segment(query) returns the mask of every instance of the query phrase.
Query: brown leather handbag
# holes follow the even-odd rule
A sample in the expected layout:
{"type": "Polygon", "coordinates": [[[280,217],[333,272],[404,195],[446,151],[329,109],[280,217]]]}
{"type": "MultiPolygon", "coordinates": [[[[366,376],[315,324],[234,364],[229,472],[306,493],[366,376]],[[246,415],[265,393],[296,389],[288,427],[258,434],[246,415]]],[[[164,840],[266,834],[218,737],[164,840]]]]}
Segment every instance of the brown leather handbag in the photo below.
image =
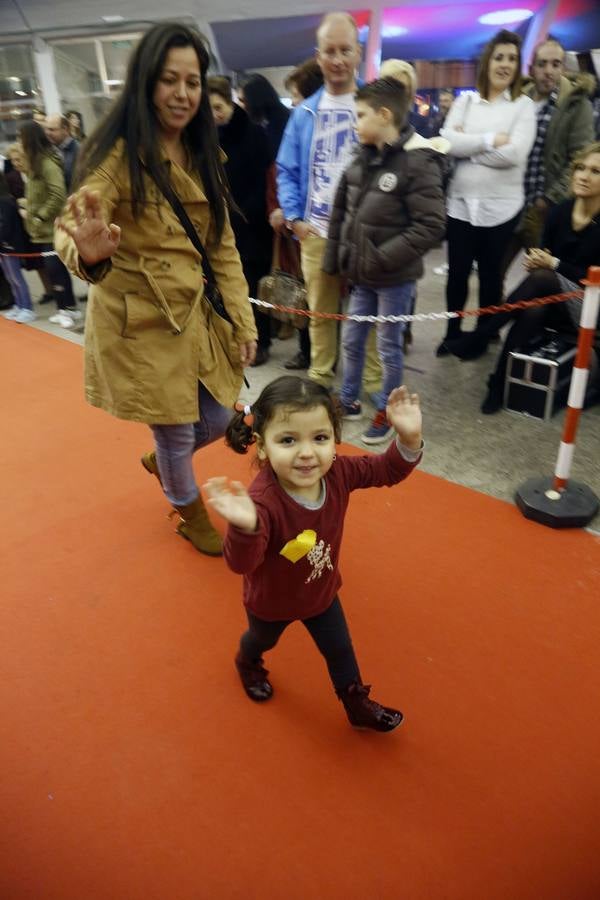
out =
{"type": "MultiPolygon", "coordinates": [[[[293,241],[291,237],[276,233],[274,243],[274,249],[271,270],[269,274],[259,280],[257,293],[260,300],[291,309],[291,313],[275,309],[267,309],[272,316],[280,321],[290,323],[297,328],[305,328],[308,324],[308,317],[296,314],[293,310],[308,310],[307,292],[299,265],[294,273],[281,270],[280,260],[282,241],[293,241]]],[[[297,254],[293,252],[287,254],[291,260],[297,258],[297,254]]]]}

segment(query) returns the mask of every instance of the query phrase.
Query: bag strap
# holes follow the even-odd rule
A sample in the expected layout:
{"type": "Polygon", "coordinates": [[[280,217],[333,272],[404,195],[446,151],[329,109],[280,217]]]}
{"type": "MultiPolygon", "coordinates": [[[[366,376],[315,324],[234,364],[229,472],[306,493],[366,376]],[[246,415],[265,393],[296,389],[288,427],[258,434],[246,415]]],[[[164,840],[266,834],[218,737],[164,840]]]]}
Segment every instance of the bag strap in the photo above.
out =
{"type": "Polygon", "coordinates": [[[288,243],[290,250],[290,254],[293,261],[294,270],[291,274],[300,282],[304,283],[304,279],[298,249],[298,244],[290,234],[286,234],[284,238],[288,243]]]}
{"type": "Polygon", "coordinates": [[[271,267],[271,272],[274,272],[279,269],[280,265],[281,236],[279,232],[276,232],[274,237],[273,250],[272,262],[271,267]]]}
{"type": "MultiPolygon", "coordinates": [[[[174,211],[192,244],[201,256],[204,277],[208,288],[218,288],[215,276],[207,254],[196,230],[177,194],[169,185],[163,187],[154,179],[155,183],[174,211]]],[[[205,295],[217,313],[231,324],[231,319],[222,301],[219,296],[221,308],[217,308],[212,298],[212,292],[208,290],[205,295]]],[[[249,389],[249,382],[244,374],[243,379],[245,384],[249,389]]]]}
{"type": "Polygon", "coordinates": [[[207,284],[211,286],[216,285],[216,279],[211,265],[204,247],[195,228],[179,198],[173,189],[169,186],[164,187],[155,182],[177,216],[188,237],[195,248],[201,254],[203,271],[207,284]]]}

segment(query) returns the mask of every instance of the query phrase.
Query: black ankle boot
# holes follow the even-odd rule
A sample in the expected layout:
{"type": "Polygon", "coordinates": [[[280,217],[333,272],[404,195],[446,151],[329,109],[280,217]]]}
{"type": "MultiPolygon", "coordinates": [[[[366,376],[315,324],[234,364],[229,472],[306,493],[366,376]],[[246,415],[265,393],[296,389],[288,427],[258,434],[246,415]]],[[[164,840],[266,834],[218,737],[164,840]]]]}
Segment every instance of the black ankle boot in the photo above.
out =
{"type": "Polygon", "coordinates": [[[355,681],[342,691],[336,692],[343,704],[349,721],[354,727],[371,729],[382,732],[387,732],[396,728],[404,720],[401,712],[392,708],[383,706],[374,701],[369,699],[370,685],[364,685],[359,681],[355,681]]]}
{"type": "Polygon", "coordinates": [[[476,330],[469,333],[464,334],[454,339],[448,339],[444,342],[446,347],[451,354],[463,360],[471,360],[479,358],[487,351],[489,338],[479,331],[476,330]]]}
{"type": "Polygon", "coordinates": [[[247,658],[240,649],[235,658],[235,664],[245,691],[249,698],[256,702],[263,702],[269,700],[273,693],[273,689],[268,679],[268,672],[263,666],[263,659],[261,658],[254,660],[247,658]]]}
{"type": "Polygon", "coordinates": [[[485,398],[481,406],[481,414],[488,415],[494,414],[502,408],[503,404],[503,386],[501,381],[496,374],[491,374],[488,379],[488,390],[485,398]]]}

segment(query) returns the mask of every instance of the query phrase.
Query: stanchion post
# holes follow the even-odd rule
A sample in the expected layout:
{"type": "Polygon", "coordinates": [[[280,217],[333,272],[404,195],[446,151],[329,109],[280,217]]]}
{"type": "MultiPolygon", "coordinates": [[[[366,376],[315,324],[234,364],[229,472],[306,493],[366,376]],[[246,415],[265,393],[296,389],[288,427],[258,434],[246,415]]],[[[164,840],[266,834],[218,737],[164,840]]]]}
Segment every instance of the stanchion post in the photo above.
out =
{"type": "Polygon", "coordinates": [[[575,448],[575,439],[581,411],[583,407],[591,357],[600,304],[600,267],[589,267],[588,278],[583,282],[585,289],[581,315],[576,356],[570,386],[566,419],[553,478],[532,478],[519,487],[515,496],[515,502],[525,517],[555,528],[574,527],[584,527],[596,514],[600,506],[600,500],[588,486],[569,479],[575,448]]]}

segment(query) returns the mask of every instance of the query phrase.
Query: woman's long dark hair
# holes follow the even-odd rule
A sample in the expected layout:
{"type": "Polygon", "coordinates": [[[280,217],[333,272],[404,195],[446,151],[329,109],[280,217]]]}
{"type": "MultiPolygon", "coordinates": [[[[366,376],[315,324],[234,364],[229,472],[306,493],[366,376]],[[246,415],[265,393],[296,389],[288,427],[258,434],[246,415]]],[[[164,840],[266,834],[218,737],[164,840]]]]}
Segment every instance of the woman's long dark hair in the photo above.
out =
{"type": "Polygon", "coordinates": [[[102,163],[120,137],[125,141],[130,177],[133,215],[137,218],[146,199],[146,190],[143,177],[144,167],[161,188],[168,187],[168,175],[162,162],[157,135],[159,123],[154,107],[153,96],[156,84],[162,72],[168,52],[173,48],[192,47],[199,60],[201,75],[201,98],[198,112],[185,130],[185,140],[194,168],[200,173],[215,221],[217,234],[220,239],[224,225],[229,194],[226,179],[220,159],[220,152],[206,84],[209,56],[202,35],[194,29],[176,22],[167,22],[155,25],[146,32],[134,52],[129,64],[125,83],[119,97],[105,118],[88,138],[80,154],[76,177],[77,186],[83,183],[87,175],[102,163]]]}
{"type": "Polygon", "coordinates": [[[44,157],[51,157],[62,169],[62,160],[58,153],[47,137],[43,128],[39,123],[31,121],[22,125],[19,132],[20,139],[27,164],[29,174],[35,176],[41,176],[41,167],[44,157]]]}
{"type": "Polygon", "coordinates": [[[274,156],[276,156],[290,113],[267,78],[259,74],[251,75],[242,85],[244,96],[244,106],[249,117],[253,122],[265,126],[274,156]]]}

